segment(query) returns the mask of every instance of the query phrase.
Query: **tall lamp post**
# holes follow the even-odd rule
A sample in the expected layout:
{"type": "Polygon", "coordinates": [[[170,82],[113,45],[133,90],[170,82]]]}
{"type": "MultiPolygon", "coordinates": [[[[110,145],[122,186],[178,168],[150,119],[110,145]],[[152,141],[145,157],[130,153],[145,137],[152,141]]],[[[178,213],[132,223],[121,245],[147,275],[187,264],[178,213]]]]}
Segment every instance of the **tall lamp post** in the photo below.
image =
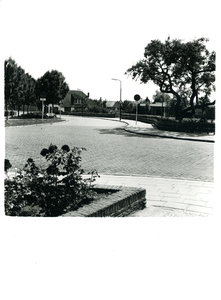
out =
{"type": "Polygon", "coordinates": [[[121,104],[122,90],[122,84],[121,80],[112,78],[112,80],[119,81],[120,83],[120,121],[121,119],[121,104]]]}

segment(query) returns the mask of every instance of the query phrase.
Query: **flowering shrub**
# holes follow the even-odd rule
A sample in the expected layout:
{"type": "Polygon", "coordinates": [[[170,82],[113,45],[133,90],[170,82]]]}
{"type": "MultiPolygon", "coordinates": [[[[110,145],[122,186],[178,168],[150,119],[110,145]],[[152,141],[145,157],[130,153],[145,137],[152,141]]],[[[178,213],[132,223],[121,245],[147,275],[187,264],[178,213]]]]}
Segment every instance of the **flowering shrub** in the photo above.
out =
{"type": "Polygon", "coordinates": [[[68,145],[63,145],[60,150],[56,145],[51,145],[47,148],[42,149],[41,154],[47,161],[47,167],[43,168],[37,167],[33,159],[29,158],[23,169],[18,171],[13,178],[9,178],[8,174],[8,170],[11,166],[9,160],[5,160],[5,170],[6,174],[5,185],[5,211],[6,215],[17,216],[58,216],[69,211],[75,210],[80,206],[94,199],[96,193],[91,190],[91,185],[95,180],[98,175],[96,169],[89,172],[90,176],[87,178],[83,178],[84,170],[80,167],[81,157],[81,153],[87,149],[75,147],[71,150],[68,145]]]}

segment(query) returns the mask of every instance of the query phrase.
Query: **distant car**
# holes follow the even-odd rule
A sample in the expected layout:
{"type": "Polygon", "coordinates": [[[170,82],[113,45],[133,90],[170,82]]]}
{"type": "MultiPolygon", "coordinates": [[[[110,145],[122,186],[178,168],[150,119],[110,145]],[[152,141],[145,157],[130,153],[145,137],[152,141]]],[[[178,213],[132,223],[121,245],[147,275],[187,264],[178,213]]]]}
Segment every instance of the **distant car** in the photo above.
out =
{"type": "Polygon", "coordinates": [[[46,113],[46,116],[50,118],[54,118],[55,117],[55,113],[46,113]]]}

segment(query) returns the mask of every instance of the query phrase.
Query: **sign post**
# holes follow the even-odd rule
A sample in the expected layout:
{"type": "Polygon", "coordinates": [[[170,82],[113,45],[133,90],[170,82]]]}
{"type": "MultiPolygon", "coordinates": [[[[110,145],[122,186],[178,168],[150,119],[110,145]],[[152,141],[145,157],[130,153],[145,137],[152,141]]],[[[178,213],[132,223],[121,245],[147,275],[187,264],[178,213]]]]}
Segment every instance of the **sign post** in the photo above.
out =
{"type": "Polygon", "coordinates": [[[134,97],[134,99],[136,102],[136,126],[137,124],[137,104],[140,99],[140,95],[136,94],[134,97]]]}
{"type": "Polygon", "coordinates": [[[42,123],[43,121],[43,117],[44,109],[44,105],[43,104],[45,100],[46,102],[46,98],[40,98],[40,101],[42,101],[42,123]]]}

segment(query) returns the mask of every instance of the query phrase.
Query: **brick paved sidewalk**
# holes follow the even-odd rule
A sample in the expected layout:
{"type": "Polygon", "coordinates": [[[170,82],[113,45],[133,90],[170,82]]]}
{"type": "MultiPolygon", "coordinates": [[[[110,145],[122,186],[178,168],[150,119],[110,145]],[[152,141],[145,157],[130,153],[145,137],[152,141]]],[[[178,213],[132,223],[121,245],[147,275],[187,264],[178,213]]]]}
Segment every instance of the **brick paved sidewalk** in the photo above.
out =
{"type": "MultiPolygon", "coordinates": [[[[26,161],[27,157],[31,157],[38,162],[42,160],[38,151],[52,142],[59,146],[74,141],[75,144],[89,149],[84,155],[84,164],[90,171],[92,167],[100,170],[99,174],[107,174],[100,177],[96,183],[116,185],[137,186],[145,188],[147,192],[147,209],[135,214],[139,216],[149,216],[149,211],[158,208],[158,214],[154,216],[159,216],[159,207],[172,210],[191,213],[208,216],[213,214],[213,194],[212,169],[211,164],[213,151],[210,157],[207,153],[212,150],[213,146],[211,143],[191,143],[190,149],[188,149],[185,141],[173,141],[157,139],[148,139],[148,156],[145,150],[147,139],[139,137],[139,145],[137,140],[138,136],[127,133],[122,129],[118,132],[113,125],[101,122],[101,119],[84,119],[82,124],[81,118],[66,117],[69,122],[54,123],[54,125],[34,126],[18,128],[7,128],[6,143],[6,152],[8,157],[14,166],[19,167],[26,161]],[[175,143],[176,148],[172,163],[168,159],[172,158],[164,153],[161,160],[159,156],[155,156],[155,153],[163,151],[163,147],[167,147],[168,152],[172,151],[175,143]],[[186,156],[190,155],[191,160],[186,164],[181,150],[185,145],[186,156]],[[154,157],[158,159],[155,164],[150,164],[154,157]],[[93,121],[93,128],[86,126],[93,121]],[[171,179],[171,177],[182,178],[184,179],[171,179]],[[127,176],[130,174],[139,174],[135,176],[127,176]],[[128,135],[133,137],[133,139],[128,139],[128,135]],[[195,151],[197,149],[197,157],[195,158],[195,151]],[[130,158],[130,164],[128,164],[128,158],[130,158]],[[178,166],[173,162],[179,162],[178,166]],[[139,173],[142,167],[143,173],[139,173]],[[119,174],[124,176],[113,176],[119,174]],[[120,146],[128,145],[124,148],[120,146]],[[162,161],[164,167],[162,171],[162,161]],[[82,126],[78,127],[78,123],[82,126]],[[77,129],[81,128],[81,132],[77,129]]],[[[151,125],[139,122],[137,122],[136,129],[142,131],[149,130],[151,125]]],[[[135,121],[127,120],[121,120],[128,125],[127,128],[134,128],[135,121]]],[[[111,121],[119,121],[119,119],[111,119],[111,121]]]]}
{"type": "Polygon", "coordinates": [[[213,216],[214,200],[213,194],[214,190],[214,182],[207,182],[186,180],[151,177],[123,176],[101,175],[96,181],[97,184],[118,185],[136,187],[142,187],[146,189],[147,208],[132,215],[135,216],[158,216],[162,215],[173,216],[213,216]],[[173,210],[178,210],[177,215],[173,210]]]}

